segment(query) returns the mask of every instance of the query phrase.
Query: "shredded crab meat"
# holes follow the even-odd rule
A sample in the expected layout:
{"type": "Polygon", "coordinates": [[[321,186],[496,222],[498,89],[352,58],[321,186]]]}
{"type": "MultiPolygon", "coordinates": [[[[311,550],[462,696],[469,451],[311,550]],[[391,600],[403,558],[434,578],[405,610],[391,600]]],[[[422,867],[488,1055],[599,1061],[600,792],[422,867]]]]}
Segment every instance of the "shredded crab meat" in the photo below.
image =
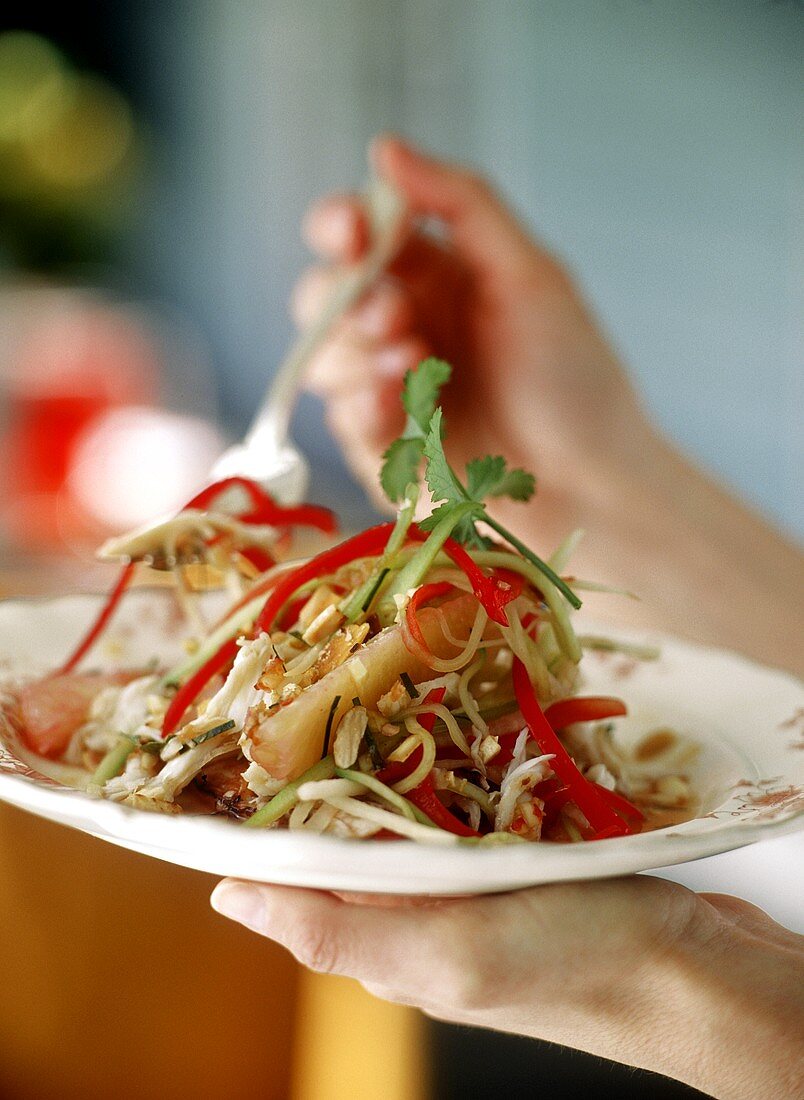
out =
{"type": "Polygon", "coordinates": [[[209,721],[220,724],[232,719],[238,728],[243,728],[249,708],[257,701],[254,697],[260,694],[255,687],[263,669],[273,653],[271,638],[266,634],[261,634],[257,639],[241,641],[233,666],[221,687],[203,706],[203,713],[185,725],[178,733],[179,741],[188,741],[213,728],[209,721]]]}
{"type": "Polygon", "coordinates": [[[90,706],[88,718],[75,732],[64,755],[65,763],[80,763],[84,749],[102,755],[114,746],[121,734],[149,739],[155,737],[164,708],[154,709],[154,689],[158,682],[158,677],[150,675],[132,680],[124,686],[113,685],[103,689],[94,699],[90,706]]]}
{"type": "MultiPolygon", "coordinates": [[[[137,798],[158,802],[173,802],[177,796],[196,776],[211,761],[235,752],[237,748],[236,739],[231,737],[213,739],[183,752],[164,765],[160,771],[136,789],[137,798]]],[[[109,794],[109,781],[103,793],[109,794]]]]}
{"type": "MultiPolygon", "coordinates": [[[[249,790],[261,800],[266,801],[283,789],[284,783],[269,776],[267,772],[257,764],[250,761],[243,774],[243,778],[249,790]]],[[[241,740],[241,750],[244,744],[241,740]]]]}
{"type": "Polygon", "coordinates": [[[512,825],[519,801],[523,795],[528,796],[531,790],[551,774],[550,762],[554,756],[547,754],[525,761],[505,776],[500,789],[500,796],[496,811],[494,827],[496,831],[508,831],[512,825]]]}

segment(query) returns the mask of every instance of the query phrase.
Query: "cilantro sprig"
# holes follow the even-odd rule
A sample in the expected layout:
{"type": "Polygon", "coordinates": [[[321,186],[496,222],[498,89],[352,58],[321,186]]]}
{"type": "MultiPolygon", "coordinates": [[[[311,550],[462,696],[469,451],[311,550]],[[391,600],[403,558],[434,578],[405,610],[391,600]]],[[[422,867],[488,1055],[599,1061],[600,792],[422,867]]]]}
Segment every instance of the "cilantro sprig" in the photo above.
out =
{"type": "Polygon", "coordinates": [[[463,482],[447,459],[443,444],[443,412],[437,404],[440,390],[450,377],[451,367],[441,360],[429,359],[405,376],[403,401],[408,417],[402,436],[394,442],[386,453],[380,481],[392,501],[400,500],[411,482],[417,481],[422,459],[425,463],[425,478],[436,509],[418,525],[431,535],[399,575],[393,591],[406,591],[420,582],[441,547],[450,536],[470,547],[484,549],[491,543],[476,527],[480,521],[499,535],[542,572],[559,590],[574,608],[580,608],[581,600],[552,568],[488,513],[486,500],[505,496],[517,501],[527,502],[535,492],[534,476],[520,468],[509,469],[503,456],[487,456],[474,459],[467,464],[463,482]]]}
{"type": "Polygon", "coordinates": [[[435,412],[440,388],[450,379],[451,367],[445,362],[434,357],[423,361],[415,371],[409,371],[405,374],[402,402],[407,414],[406,424],[400,437],[392,443],[385,455],[380,478],[383,489],[391,501],[396,503],[406,496],[407,486],[413,482],[417,482],[431,419],[435,412]]]}

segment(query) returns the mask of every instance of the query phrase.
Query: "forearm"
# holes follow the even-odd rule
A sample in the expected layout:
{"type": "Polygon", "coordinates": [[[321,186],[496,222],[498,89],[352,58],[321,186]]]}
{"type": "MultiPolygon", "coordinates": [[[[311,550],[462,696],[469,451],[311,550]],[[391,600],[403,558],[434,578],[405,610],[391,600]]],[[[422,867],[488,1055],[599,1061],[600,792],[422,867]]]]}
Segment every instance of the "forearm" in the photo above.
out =
{"type": "MultiPolygon", "coordinates": [[[[728,646],[763,662],[801,672],[801,647],[795,644],[804,610],[804,558],[791,543],[679,454],[668,442],[646,428],[638,428],[611,453],[565,462],[548,458],[540,492],[564,496],[560,508],[547,508],[547,512],[572,517],[574,525],[585,528],[588,533],[569,569],[576,575],[622,587],[638,595],[639,602],[611,597],[586,597],[587,608],[612,620],[665,630],[709,644],[728,646]]],[[[544,528],[538,503],[530,513],[528,534],[536,546],[552,545],[566,533],[544,528]]],[[[522,509],[517,518],[521,528],[524,518],[522,509]]]]}

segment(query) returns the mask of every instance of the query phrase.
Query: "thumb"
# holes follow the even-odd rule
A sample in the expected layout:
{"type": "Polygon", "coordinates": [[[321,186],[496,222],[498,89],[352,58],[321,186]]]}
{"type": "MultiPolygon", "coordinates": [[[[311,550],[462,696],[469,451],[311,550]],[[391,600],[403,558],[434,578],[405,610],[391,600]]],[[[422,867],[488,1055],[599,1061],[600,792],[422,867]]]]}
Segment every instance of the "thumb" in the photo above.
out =
{"type": "Polygon", "coordinates": [[[437,216],[449,226],[453,242],[470,264],[510,271],[533,262],[535,250],[532,239],[485,179],[467,168],[445,162],[423,152],[411,144],[391,135],[382,135],[374,140],[370,149],[370,159],[378,174],[396,186],[406,199],[413,215],[437,216]]]}

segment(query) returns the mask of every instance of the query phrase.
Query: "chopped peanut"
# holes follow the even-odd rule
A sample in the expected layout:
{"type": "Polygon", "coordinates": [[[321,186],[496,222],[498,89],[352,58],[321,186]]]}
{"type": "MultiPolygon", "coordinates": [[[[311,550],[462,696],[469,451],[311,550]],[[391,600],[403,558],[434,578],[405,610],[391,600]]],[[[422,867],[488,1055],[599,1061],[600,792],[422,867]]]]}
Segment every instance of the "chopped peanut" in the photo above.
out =
{"type": "Polygon", "coordinates": [[[265,666],[255,686],[263,691],[272,692],[281,690],[283,678],[285,673],[285,667],[282,661],[278,657],[274,657],[269,660],[265,666]]]}
{"type": "Polygon", "coordinates": [[[410,705],[411,697],[401,680],[397,680],[385,694],[381,696],[377,703],[377,708],[386,718],[394,718],[410,705]]]}
{"type": "Polygon", "coordinates": [[[484,764],[488,764],[501,751],[501,747],[498,738],[491,735],[483,737],[478,748],[478,757],[484,764]]]}
{"type": "Polygon", "coordinates": [[[300,681],[302,687],[306,687],[316,682],[333,669],[343,664],[356,646],[363,642],[369,631],[368,623],[358,625],[350,625],[338,631],[327,643],[313,666],[305,672],[300,681]]]}
{"type": "Polygon", "coordinates": [[[321,613],[329,608],[337,605],[340,599],[329,585],[320,585],[311,595],[300,611],[298,617],[299,628],[303,633],[318,618],[321,613]]]}
{"type": "Polygon", "coordinates": [[[677,735],[671,730],[662,728],[655,730],[642,739],[633,751],[634,760],[641,761],[647,761],[665,753],[677,744],[677,735]]]}
{"type": "Polygon", "coordinates": [[[302,636],[304,641],[311,646],[333,634],[343,621],[344,617],[335,605],[327,605],[315,618],[305,630],[302,636]]]}
{"type": "Polygon", "coordinates": [[[358,706],[347,712],[338,725],[333,745],[333,753],[336,766],[342,768],[350,768],[357,759],[360,745],[366,730],[368,721],[366,707],[358,706]]]}

